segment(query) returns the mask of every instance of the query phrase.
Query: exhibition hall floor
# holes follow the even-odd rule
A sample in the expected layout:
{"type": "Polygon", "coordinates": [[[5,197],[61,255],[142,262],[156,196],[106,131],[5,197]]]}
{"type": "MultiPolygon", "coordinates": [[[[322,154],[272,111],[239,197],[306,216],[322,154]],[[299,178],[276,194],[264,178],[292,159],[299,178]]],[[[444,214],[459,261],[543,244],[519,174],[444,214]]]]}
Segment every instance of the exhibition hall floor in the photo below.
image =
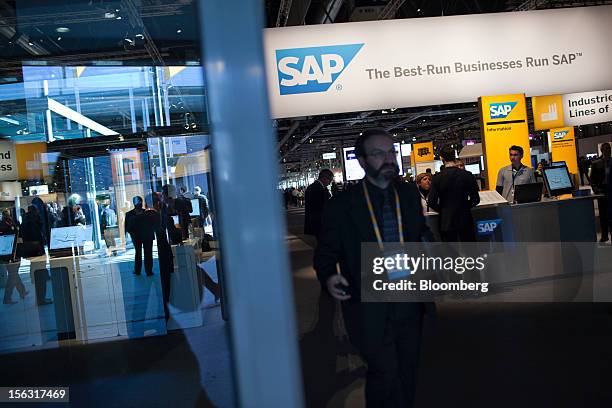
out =
{"type": "MultiPolygon", "coordinates": [[[[438,304],[436,319],[425,319],[416,407],[468,406],[472,408],[509,407],[599,407],[612,406],[612,394],[608,385],[612,380],[612,317],[610,304],[576,303],[572,304],[554,303],[528,304],[524,303],[438,304]]],[[[287,219],[290,236],[289,243],[294,280],[306,401],[310,407],[365,407],[363,395],[365,367],[348,342],[337,312],[338,306],[326,296],[320,296],[320,287],[312,268],[313,240],[303,235],[303,209],[289,207],[287,219]]]]}

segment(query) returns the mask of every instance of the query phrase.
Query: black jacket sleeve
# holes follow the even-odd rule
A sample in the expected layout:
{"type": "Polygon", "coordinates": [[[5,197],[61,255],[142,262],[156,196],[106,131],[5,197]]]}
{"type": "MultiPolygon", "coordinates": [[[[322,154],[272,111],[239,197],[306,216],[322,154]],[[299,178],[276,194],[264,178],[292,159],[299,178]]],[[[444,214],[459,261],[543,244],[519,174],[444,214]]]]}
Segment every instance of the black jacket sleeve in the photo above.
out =
{"type": "Polygon", "coordinates": [[[477,206],[480,202],[479,189],[477,181],[475,177],[471,174],[466,174],[469,178],[469,188],[468,193],[471,207],[473,207],[477,206]]]}
{"type": "Polygon", "coordinates": [[[439,188],[438,184],[437,177],[432,178],[432,179],[430,191],[428,195],[427,200],[428,206],[432,209],[437,212],[440,212],[439,197],[439,188]]]}
{"type": "Polygon", "coordinates": [[[340,260],[342,248],[341,239],[341,204],[340,197],[331,199],[324,209],[321,230],[317,246],[315,250],[313,264],[319,280],[325,288],[328,278],[337,273],[337,264],[340,260]]]}

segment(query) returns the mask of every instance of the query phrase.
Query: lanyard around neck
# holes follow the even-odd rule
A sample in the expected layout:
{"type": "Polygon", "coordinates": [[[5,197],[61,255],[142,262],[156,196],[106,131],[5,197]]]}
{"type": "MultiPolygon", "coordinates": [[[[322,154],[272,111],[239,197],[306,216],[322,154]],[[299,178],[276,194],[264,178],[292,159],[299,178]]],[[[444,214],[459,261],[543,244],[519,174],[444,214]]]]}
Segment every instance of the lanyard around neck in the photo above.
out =
{"type": "MultiPolygon", "coordinates": [[[[384,247],[382,236],[380,230],[374,211],[372,203],[370,197],[366,181],[363,181],[362,186],[363,184],[364,193],[368,209],[370,214],[371,220],[380,250],[383,251],[384,247]]],[[[395,199],[396,215],[398,226],[399,235],[400,243],[404,244],[402,217],[399,196],[396,189],[393,189],[395,199]]]]}

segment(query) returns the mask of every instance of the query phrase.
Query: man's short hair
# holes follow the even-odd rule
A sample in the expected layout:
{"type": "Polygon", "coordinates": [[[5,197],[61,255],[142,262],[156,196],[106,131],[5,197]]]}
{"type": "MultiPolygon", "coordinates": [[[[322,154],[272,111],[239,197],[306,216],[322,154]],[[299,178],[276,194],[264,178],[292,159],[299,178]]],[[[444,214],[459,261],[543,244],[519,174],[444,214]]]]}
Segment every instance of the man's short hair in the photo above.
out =
{"type": "Polygon", "coordinates": [[[134,196],[132,200],[134,206],[138,205],[143,203],[143,198],[139,196],[134,196]]]}
{"type": "Polygon", "coordinates": [[[320,179],[324,177],[329,179],[332,180],[333,180],[334,176],[332,171],[329,169],[322,169],[319,174],[318,179],[320,179]]]}
{"type": "Polygon", "coordinates": [[[452,161],[454,161],[456,157],[455,152],[455,150],[448,146],[441,148],[440,153],[441,154],[439,154],[443,161],[447,162],[452,161]]]}
{"type": "Polygon", "coordinates": [[[375,136],[379,136],[380,135],[385,136],[393,140],[393,138],[391,134],[385,130],[381,128],[376,128],[372,129],[369,129],[363,132],[357,139],[355,143],[355,153],[357,157],[366,157],[365,146],[365,142],[369,139],[375,136]]]}
{"type": "Polygon", "coordinates": [[[611,150],[611,146],[610,143],[606,142],[602,143],[600,150],[601,148],[602,154],[605,150],[609,151],[611,150]]]}
{"type": "Polygon", "coordinates": [[[513,151],[513,150],[518,152],[521,156],[524,156],[524,151],[522,147],[521,146],[513,145],[509,148],[509,151],[513,151]]]}

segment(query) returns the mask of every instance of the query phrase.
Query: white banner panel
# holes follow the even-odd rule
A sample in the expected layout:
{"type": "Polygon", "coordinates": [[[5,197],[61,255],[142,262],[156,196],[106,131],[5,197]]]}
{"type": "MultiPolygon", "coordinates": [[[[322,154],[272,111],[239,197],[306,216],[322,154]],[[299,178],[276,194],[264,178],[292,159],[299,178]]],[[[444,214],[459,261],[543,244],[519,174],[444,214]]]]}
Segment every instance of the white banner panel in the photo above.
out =
{"type": "Polygon", "coordinates": [[[396,20],[277,28],[264,30],[264,43],[271,112],[274,118],[291,117],[398,107],[422,106],[476,101],[479,96],[524,93],[528,96],[557,94],[612,89],[612,55],[609,44],[612,33],[612,5],[580,8],[396,20]]]}
{"type": "Polygon", "coordinates": [[[568,126],[575,126],[612,121],[612,90],[606,91],[590,92],[582,93],[566,94],[562,96],[565,124],[568,126]]]}
{"type": "Polygon", "coordinates": [[[0,181],[15,180],[18,178],[18,168],[17,161],[15,144],[11,141],[7,140],[0,140],[0,181]]]}

